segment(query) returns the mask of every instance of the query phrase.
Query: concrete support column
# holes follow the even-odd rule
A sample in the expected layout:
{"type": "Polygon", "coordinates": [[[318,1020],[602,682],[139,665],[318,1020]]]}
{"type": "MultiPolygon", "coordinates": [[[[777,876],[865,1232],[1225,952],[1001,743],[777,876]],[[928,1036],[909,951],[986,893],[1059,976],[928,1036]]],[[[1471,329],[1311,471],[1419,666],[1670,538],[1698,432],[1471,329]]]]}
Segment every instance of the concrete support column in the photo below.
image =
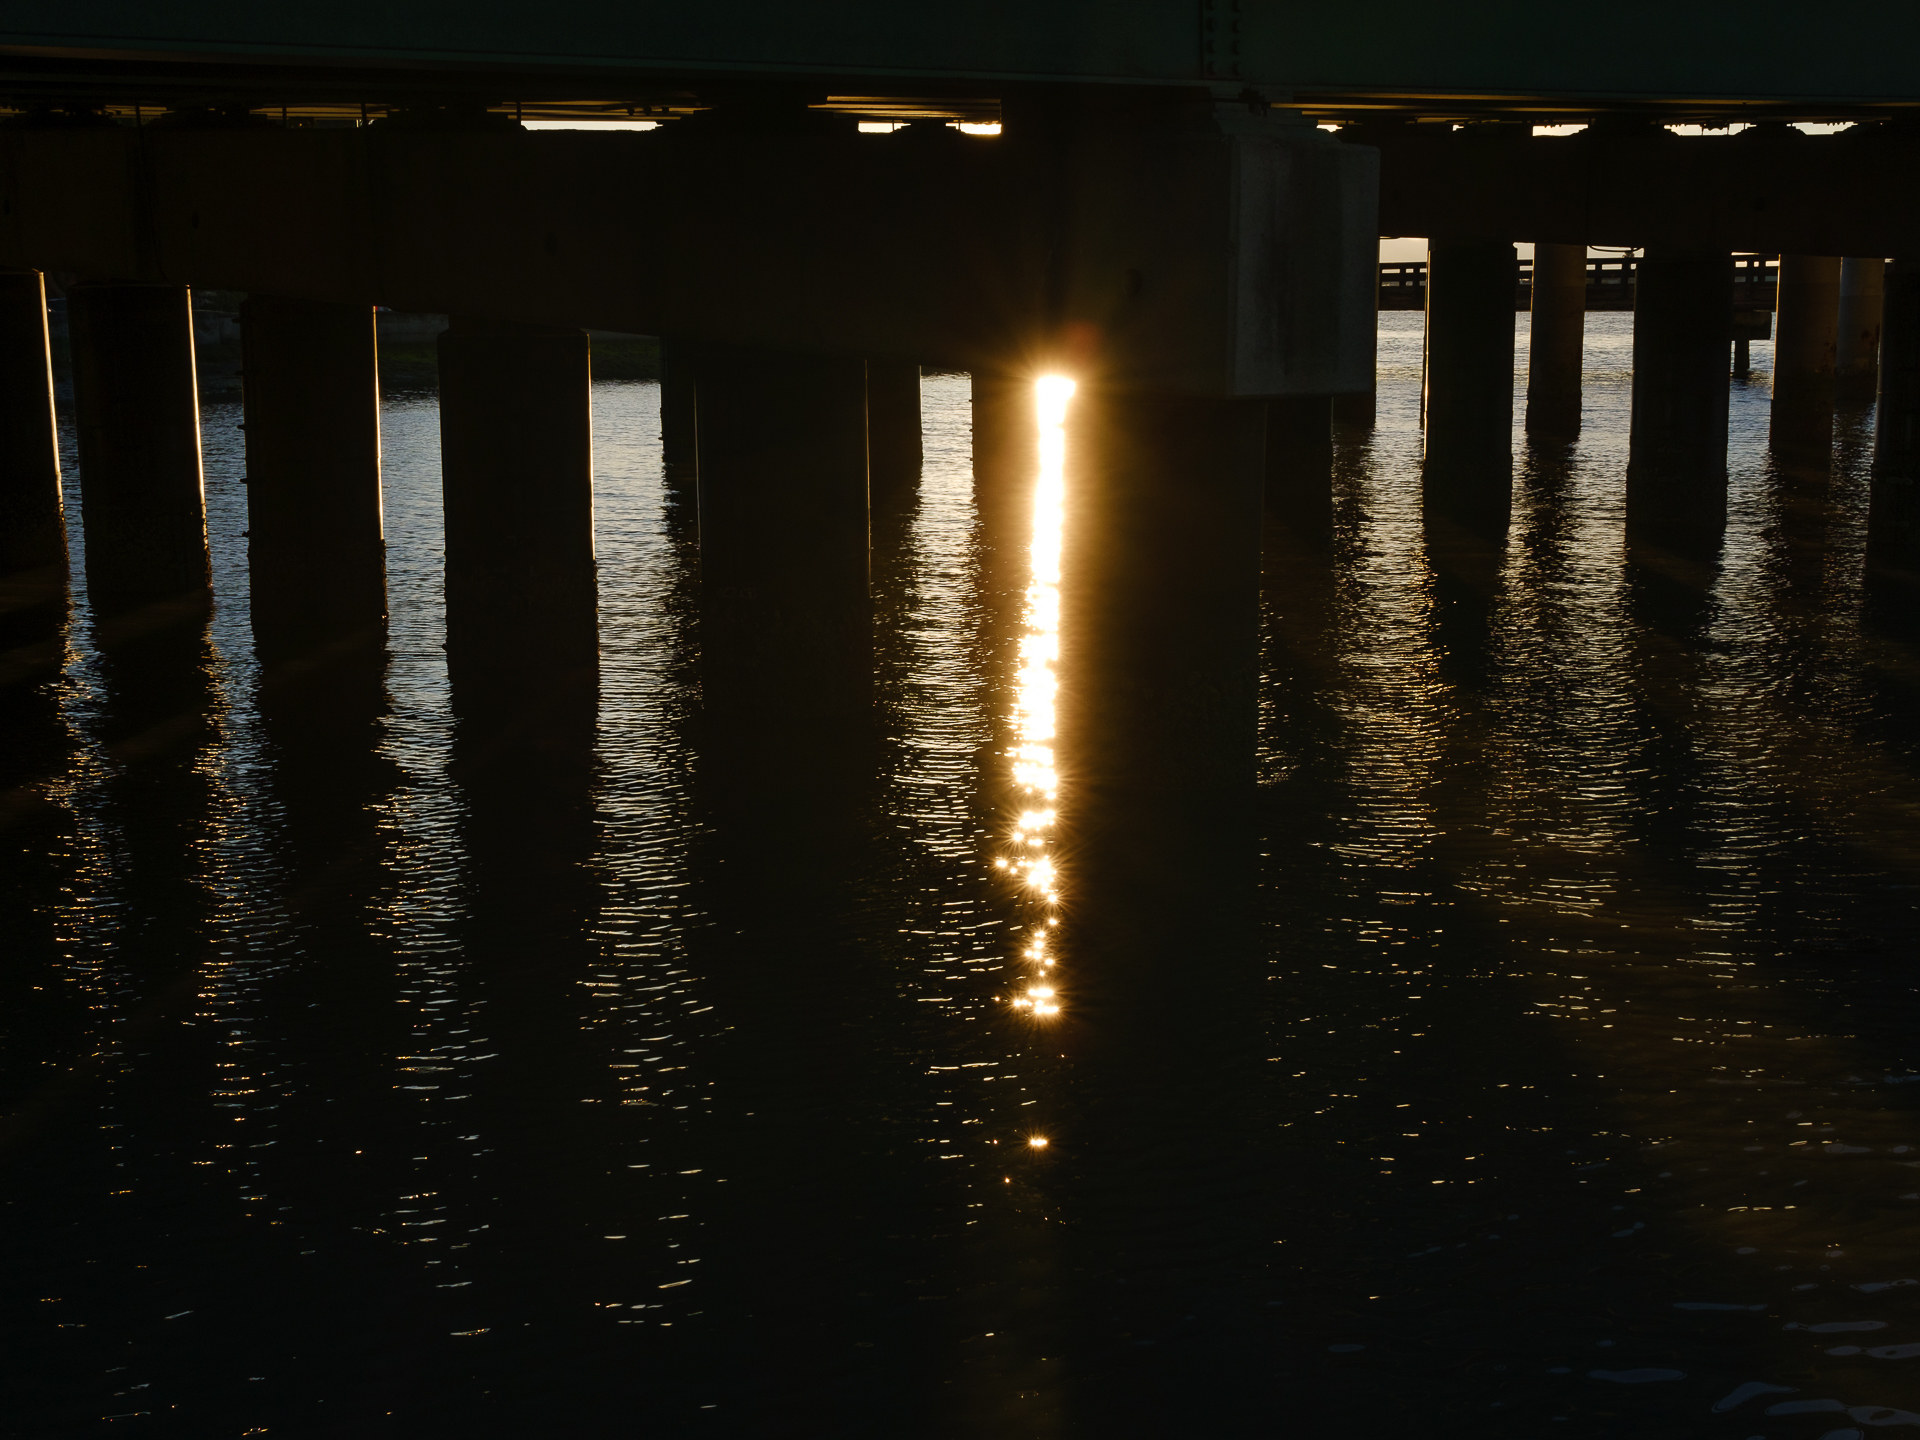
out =
{"type": "Polygon", "coordinates": [[[1370,431],[1375,427],[1377,415],[1377,390],[1366,391],[1333,396],[1333,421],[1339,429],[1360,432],[1370,431]]]}
{"type": "Polygon", "coordinates": [[[701,570],[704,590],[702,657],[708,714],[726,721],[750,719],[769,749],[865,735],[872,696],[872,623],[869,593],[869,502],[865,365],[861,360],[707,345],[698,352],[701,570]]]}
{"type": "Polygon", "coordinates": [[[44,280],[38,271],[0,271],[0,650],[51,635],[65,615],[67,587],[67,552],[63,519],[58,446],[54,412],[44,280]]]}
{"type": "Polygon", "coordinates": [[[1265,505],[1268,514],[1300,538],[1323,537],[1331,533],[1333,503],[1332,498],[1333,430],[1339,397],[1303,396],[1269,400],[1265,430],[1265,505]]]}
{"type": "Polygon", "coordinates": [[[1550,443],[1564,443],[1577,437],[1581,428],[1582,372],[1587,279],[1586,252],[1584,245],[1542,243],[1535,246],[1532,279],[1528,384],[1525,424],[1529,438],[1550,443]]]}
{"type": "Polygon", "coordinates": [[[1489,522],[1503,522],[1511,506],[1513,369],[1517,256],[1508,242],[1467,239],[1431,241],[1427,287],[1425,417],[1426,437],[1425,490],[1428,506],[1489,522]]]}
{"type": "Polygon", "coordinates": [[[85,565],[89,596],[96,617],[112,621],[142,611],[156,624],[180,612],[199,614],[209,602],[210,588],[190,295],[184,287],[140,284],[84,284],[69,290],[69,315],[79,450],[85,565]]]}
{"type": "Polygon", "coordinates": [[[1838,340],[1835,368],[1836,403],[1856,406],[1872,404],[1877,386],[1886,260],[1881,258],[1848,258],[1842,260],[1839,299],[1838,340]]]}
{"type": "Polygon", "coordinates": [[[1770,442],[1777,456],[1792,462],[1826,467],[1831,453],[1841,262],[1840,257],[1781,255],[1776,296],[1776,333],[1770,442]]]}
{"type": "MultiPolygon", "coordinates": [[[[1377,383],[1362,391],[1335,395],[1333,403],[1333,421],[1336,428],[1358,432],[1371,431],[1375,426],[1377,415],[1377,383]]],[[[1379,308],[1379,266],[1377,260],[1373,268],[1374,288],[1374,325],[1377,332],[1379,308]]]]}
{"type": "MultiPolygon", "coordinates": [[[[1259,1004],[1247,914],[1255,856],[1260,543],[1265,407],[1258,402],[1107,390],[1083,384],[1067,412],[1057,707],[1062,918],[1055,945],[1063,1013],[1048,1040],[1072,1058],[1076,1094],[1063,1127],[1085,1151],[1085,1179],[1062,1198],[1075,1209],[1078,1236],[1099,1238],[1071,1259],[1128,1279],[1087,1302],[1089,1328],[1131,1328],[1192,1313],[1233,1284],[1259,1246],[1260,1182],[1243,1168],[1248,1018],[1259,1004]],[[1170,1263],[1164,1215],[1183,1214],[1180,1258],[1170,1263]],[[1195,1076],[1205,1076],[1214,1099],[1201,1103],[1195,1076]]],[[[1199,1389],[1210,1434],[1231,1432],[1230,1415],[1250,1413],[1246,1366],[1234,1362],[1173,1387],[1148,1374],[1089,1405],[1086,1428],[1104,1433],[1175,1433],[1199,1389]],[[1142,1430],[1127,1415],[1153,1415],[1142,1430]]]]}
{"type": "Polygon", "coordinates": [[[1897,257],[1885,267],[1884,297],[1873,473],[1870,496],[1868,558],[1875,569],[1902,577],[1907,587],[1920,586],[1920,258],[1897,257]]]}
{"type": "MultiPolygon", "coordinates": [[[[1083,385],[1068,408],[1059,673],[1058,750],[1064,761],[1062,820],[1073,828],[1076,871],[1122,891],[1151,894],[1185,834],[1194,835],[1249,804],[1253,792],[1261,515],[1267,416],[1261,403],[1094,390],[1083,385]],[[1138,838],[1162,828],[1157,843],[1141,847],[1138,838]]],[[[1324,397],[1316,403],[1321,426],[1330,412],[1324,397]]]]}
{"type": "Polygon", "coordinates": [[[866,363],[870,484],[875,505],[909,502],[918,489],[923,459],[920,370],[917,362],[869,359],[866,363]]]}
{"type": "Polygon", "coordinates": [[[1716,544],[1725,524],[1729,395],[1726,356],[1732,309],[1732,258],[1727,253],[1652,250],[1644,254],[1637,271],[1626,523],[1630,539],[1686,546],[1716,544]]]}
{"type": "Polygon", "coordinates": [[[317,664],[341,646],[377,650],[384,636],[385,599],[378,383],[374,307],[254,296],[242,305],[248,496],[250,601],[256,649],[265,663],[317,664]]]}
{"type": "Polygon", "coordinates": [[[988,493],[1009,486],[1018,489],[1029,487],[1037,466],[1037,431],[1033,380],[1028,378],[975,371],[971,377],[971,429],[976,501],[985,502],[988,493]]]}
{"type": "Polygon", "coordinates": [[[696,484],[698,471],[696,410],[697,394],[692,347],[685,341],[664,337],[660,341],[661,378],[660,418],[664,468],[669,491],[677,491],[696,484]]]}
{"type": "Polygon", "coordinates": [[[438,339],[446,566],[447,653],[456,709],[498,717],[539,707],[593,686],[597,672],[597,593],[593,543],[589,346],[584,330],[514,324],[455,316],[438,339]]]}

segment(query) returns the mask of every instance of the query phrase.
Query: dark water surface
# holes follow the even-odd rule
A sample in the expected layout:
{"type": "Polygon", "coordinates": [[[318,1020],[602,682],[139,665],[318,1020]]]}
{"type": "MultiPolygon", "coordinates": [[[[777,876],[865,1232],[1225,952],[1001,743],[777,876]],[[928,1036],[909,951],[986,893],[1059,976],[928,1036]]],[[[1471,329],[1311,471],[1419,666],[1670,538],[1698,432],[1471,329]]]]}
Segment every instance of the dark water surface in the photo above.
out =
{"type": "MultiPolygon", "coordinates": [[[[1621,541],[1631,316],[1589,316],[1586,438],[1566,454],[1519,454],[1515,523],[1496,548],[1427,540],[1418,503],[1418,316],[1384,316],[1380,429],[1342,444],[1332,549],[1268,535],[1255,999],[1220,999],[1257,1064],[1225,1066],[1215,1099],[1252,1140],[1141,1207],[1117,1202],[1056,1035],[1099,984],[1101,957],[1061,942],[1056,1018],[1025,1005],[1052,908],[999,861],[1030,854],[1011,782],[1028,578],[974,513],[965,377],[925,379],[928,461],[918,508],[874,519],[884,733],[877,776],[822,769],[758,791],[717,784],[698,710],[694,540],[662,489],[654,386],[594,388],[603,670],[596,747],[489,748],[452,717],[441,640],[437,413],[431,396],[391,397],[384,412],[393,659],[382,686],[263,705],[248,635],[239,407],[209,405],[204,433],[219,605],[204,643],[141,670],[97,655],[82,594],[61,678],[9,703],[0,808],[5,927],[5,1431],[22,1436],[1416,1436],[1851,1437],[1920,1423],[1920,1124],[1913,939],[1920,896],[1920,681],[1911,647],[1864,626],[1860,588],[1870,416],[1842,416],[1830,478],[1777,474],[1766,459],[1766,373],[1734,389],[1734,517],[1717,570],[1629,563],[1621,541]]],[[[1195,912],[1189,945],[1157,942],[1169,996],[1188,1015],[1224,932],[1195,912]]],[[[1165,906],[1208,894],[1210,855],[1168,853],[1165,906]]],[[[1142,1111],[1142,1125],[1207,1137],[1214,1104],[1142,1111]]]]}

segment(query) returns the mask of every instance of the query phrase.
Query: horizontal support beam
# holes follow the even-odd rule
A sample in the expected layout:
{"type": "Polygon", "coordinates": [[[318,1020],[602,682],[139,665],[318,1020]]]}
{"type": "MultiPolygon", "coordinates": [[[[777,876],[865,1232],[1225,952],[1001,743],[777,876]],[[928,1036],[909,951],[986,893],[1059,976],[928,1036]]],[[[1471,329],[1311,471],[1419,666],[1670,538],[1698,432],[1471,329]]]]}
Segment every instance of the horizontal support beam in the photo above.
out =
{"type": "Polygon", "coordinates": [[[489,315],[505,320],[917,357],[930,332],[940,339],[939,359],[963,359],[994,343],[1012,316],[1037,312],[1040,277],[1009,272],[998,247],[986,248],[981,217],[1005,213],[1009,178],[985,142],[957,138],[934,165],[885,140],[715,137],[693,147],[653,133],[487,133],[277,129],[177,132],[115,128],[80,131],[0,131],[0,258],[12,265],[327,301],[375,302],[402,311],[489,315]]]}
{"type": "Polygon", "coordinates": [[[1242,102],[1034,115],[1021,141],[977,139],[944,129],[865,137],[804,126],[748,132],[724,126],[618,133],[370,129],[0,129],[0,264],[115,278],[660,335],[705,342],[1005,369],[1052,363],[1142,388],[1225,397],[1364,389],[1372,364],[1375,156],[1294,119],[1255,114],[1242,102]]]}
{"type": "Polygon", "coordinates": [[[1862,127],[1828,136],[1810,136],[1789,127],[1761,126],[1732,135],[1681,136],[1654,125],[1612,134],[1602,127],[1570,136],[1530,136],[1523,127],[1362,126],[1341,133],[1382,152],[1381,226],[1385,235],[1487,237],[1513,241],[1835,255],[1889,256],[1920,247],[1920,195],[1908,181],[1920,164],[1920,131],[1895,126],[1862,127]]]}

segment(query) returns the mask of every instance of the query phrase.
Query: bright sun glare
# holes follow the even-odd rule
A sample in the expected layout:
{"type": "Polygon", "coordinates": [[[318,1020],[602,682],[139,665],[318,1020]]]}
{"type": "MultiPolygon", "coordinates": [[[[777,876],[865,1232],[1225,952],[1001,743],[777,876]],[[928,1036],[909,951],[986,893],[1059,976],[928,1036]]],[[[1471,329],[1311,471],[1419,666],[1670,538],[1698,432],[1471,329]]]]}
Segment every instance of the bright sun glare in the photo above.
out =
{"type": "MultiPolygon", "coordinates": [[[[1065,416],[1076,384],[1065,377],[1047,376],[1036,381],[1035,397],[1038,425],[1038,472],[1034,492],[1029,583],[1014,715],[1017,737],[1012,776],[1030,805],[1017,819],[1010,838],[1019,851],[995,862],[1022,874],[1026,888],[1051,909],[1058,901],[1058,875],[1049,850],[1058,786],[1055,745],[1060,606],[1059,589],[1065,486],[1065,416]]],[[[1014,1006],[1042,1018],[1060,1013],[1054,988],[1036,979],[1024,995],[1013,1000],[1014,1006]]],[[[1047,950],[1047,930],[1058,921],[1051,916],[1029,932],[1034,938],[1023,953],[1039,977],[1047,976],[1054,963],[1047,950]]]]}

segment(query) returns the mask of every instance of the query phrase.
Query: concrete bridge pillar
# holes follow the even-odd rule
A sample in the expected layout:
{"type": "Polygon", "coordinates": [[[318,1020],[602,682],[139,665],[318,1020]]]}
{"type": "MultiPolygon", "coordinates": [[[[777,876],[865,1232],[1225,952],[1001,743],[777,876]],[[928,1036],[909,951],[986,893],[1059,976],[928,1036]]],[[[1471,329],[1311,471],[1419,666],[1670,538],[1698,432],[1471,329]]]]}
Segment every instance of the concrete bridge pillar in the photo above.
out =
{"type": "Polygon", "coordinates": [[[1561,444],[1577,437],[1581,428],[1582,374],[1587,279],[1586,248],[1582,244],[1536,244],[1532,272],[1528,384],[1525,425],[1529,439],[1561,444]]]}
{"type": "Polygon", "coordinates": [[[693,347],[684,341],[664,336],[660,341],[660,423],[665,477],[669,493],[692,495],[698,472],[696,411],[697,401],[693,347]]]}
{"type": "Polygon", "coordinates": [[[1777,456],[1792,463],[1823,468],[1830,462],[1842,261],[1837,257],[1784,254],[1780,257],[1776,298],[1776,334],[1770,443],[1777,456]]]}
{"type": "Polygon", "coordinates": [[[1333,419],[1337,429],[1358,433],[1370,432],[1375,426],[1377,417],[1377,390],[1370,389],[1365,391],[1337,395],[1333,397],[1333,419]]]}
{"type": "Polygon", "coordinates": [[[1269,400],[1265,430],[1265,502],[1267,513],[1301,538],[1330,535],[1332,525],[1333,433],[1338,397],[1300,396],[1269,400]]]}
{"type": "Polygon", "coordinates": [[[897,505],[911,500],[918,487],[923,459],[920,367],[917,362],[870,359],[866,363],[870,486],[874,504],[897,505]]]}
{"type": "Polygon", "coordinates": [[[1847,258],[1842,260],[1839,296],[1838,339],[1835,368],[1836,402],[1856,406],[1872,404],[1877,386],[1886,261],[1881,258],[1847,258]]]}
{"type": "Polygon", "coordinates": [[[44,281],[39,271],[0,271],[0,650],[52,635],[65,615],[67,591],[67,553],[62,507],[61,480],[53,398],[44,281]]]}
{"type": "MultiPolygon", "coordinates": [[[[1220,836],[1210,829],[1243,814],[1252,796],[1251,759],[1255,745],[1261,516],[1267,417],[1260,402],[1176,397],[1081,386],[1067,411],[1065,506],[1061,579],[1059,741],[1077,884],[1094,878],[1117,895],[1151,896],[1176,854],[1217,852],[1220,836]]],[[[1316,407],[1323,426],[1329,410],[1323,398],[1316,407]]]]}
{"type": "MultiPolygon", "coordinates": [[[[1365,390],[1348,393],[1335,394],[1333,401],[1333,421],[1337,429],[1357,432],[1372,431],[1377,419],[1377,383],[1370,383],[1365,390]]],[[[1377,259],[1373,269],[1373,321],[1376,331],[1378,326],[1380,275],[1377,259]]]]}
{"type": "Polygon", "coordinates": [[[1640,261],[1636,286],[1626,523],[1629,539],[1689,548],[1717,543],[1726,519],[1728,397],[1727,336],[1731,325],[1733,262],[1727,253],[1649,249],[1640,261]]]}
{"type": "Polygon", "coordinates": [[[191,306],[188,289],[170,285],[103,283],[75,285],[68,294],[78,440],[85,561],[89,598],[96,618],[141,629],[203,612],[210,599],[210,570],[207,546],[191,306]]]}
{"type": "Polygon", "coordinates": [[[318,664],[340,648],[377,649],[384,638],[385,592],[378,381],[373,307],[254,296],[242,303],[251,615],[257,652],[265,663],[318,664]]]}
{"type": "Polygon", "coordinates": [[[752,718],[766,744],[825,743],[865,734],[870,714],[872,690],[872,623],[869,593],[869,504],[866,366],[861,360],[728,346],[702,346],[698,353],[703,676],[709,713],[724,720],[752,718]]]}
{"type": "Polygon", "coordinates": [[[1425,491],[1428,506],[1483,522],[1503,523],[1511,508],[1514,321],[1518,276],[1516,252],[1509,242],[1474,239],[1435,240],[1430,244],[1427,299],[1425,411],[1426,440],[1425,491]]]}
{"type": "Polygon", "coordinates": [[[1920,587],[1920,258],[1897,257],[1886,266],[1873,472],[1870,495],[1868,557],[1873,568],[1903,579],[1907,587],[1920,587]]]}
{"type": "Polygon", "coordinates": [[[1036,471],[1038,435],[1032,378],[976,370],[971,377],[971,419],[973,466],[977,502],[986,502],[989,493],[1011,485],[1016,489],[1029,486],[1036,471]]]}
{"type": "Polygon", "coordinates": [[[585,331],[455,316],[439,338],[440,405],[445,523],[447,654],[456,709],[497,719],[531,711],[591,687],[597,680],[597,593],[593,543],[589,345],[585,331]]]}

